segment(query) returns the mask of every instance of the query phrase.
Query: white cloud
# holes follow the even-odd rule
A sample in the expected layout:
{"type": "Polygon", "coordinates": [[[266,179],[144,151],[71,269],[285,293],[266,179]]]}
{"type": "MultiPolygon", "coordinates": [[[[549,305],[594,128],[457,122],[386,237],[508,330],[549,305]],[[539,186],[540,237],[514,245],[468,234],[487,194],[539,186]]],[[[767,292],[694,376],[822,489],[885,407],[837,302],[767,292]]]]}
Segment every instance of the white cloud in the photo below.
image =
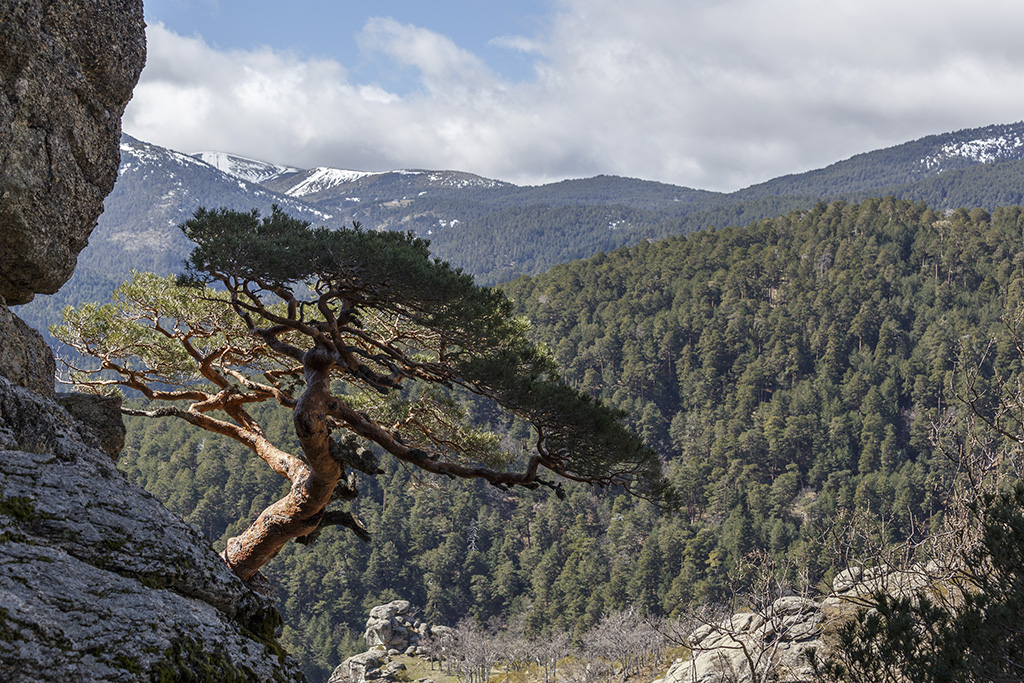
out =
{"type": "Polygon", "coordinates": [[[489,45],[503,48],[523,53],[540,53],[542,50],[542,45],[539,41],[523,36],[499,36],[494,38],[489,41],[489,45]]]}
{"type": "Polygon", "coordinates": [[[403,167],[456,168],[520,183],[610,173],[714,189],[733,189],[778,175],[822,166],[853,154],[937,132],[1024,119],[1024,45],[1015,34],[1024,21],[1024,2],[1005,0],[979,2],[887,0],[639,0],[563,0],[542,35],[493,39],[492,44],[534,55],[536,76],[527,82],[505,83],[482,59],[435,32],[389,19],[371,19],[357,37],[363,54],[409,71],[417,87],[400,91],[393,84],[355,81],[344,65],[328,60],[307,60],[267,49],[221,53],[197,38],[178,36],[158,24],[149,28],[149,63],[124,121],[128,133],[181,150],[215,148],[297,165],[332,165],[369,170],[403,167]]]}
{"type": "Polygon", "coordinates": [[[423,84],[435,98],[457,100],[461,96],[501,86],[496,78],[479,58],[467,51],[461,49],[449,39],[426,29],[400,23],[391,18],[371,18],[359,36],[360,47],[366,52],[379,53],[393,59],[395,63],[418,69],[423,84]]]}

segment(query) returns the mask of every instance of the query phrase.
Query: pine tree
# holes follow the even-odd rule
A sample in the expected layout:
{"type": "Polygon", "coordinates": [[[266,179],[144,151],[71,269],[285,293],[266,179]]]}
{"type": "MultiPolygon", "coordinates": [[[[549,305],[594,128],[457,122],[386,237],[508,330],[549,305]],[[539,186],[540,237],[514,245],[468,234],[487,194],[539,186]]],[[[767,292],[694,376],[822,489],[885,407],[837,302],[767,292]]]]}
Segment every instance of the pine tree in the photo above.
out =
{"type": "Polygon", "coordinates": [[[620,414],[563,383],[550,356],[527,340],[525,324],[512,314],[512,304],[498,290],[476,287],[471,277],[430,256],[427,242],[406,233],[315,229],[275,208],[270,215],[201,209],[180,228],[196,244],[185,275],[177,280],[138,272],[116,291],[114,303],[69,310],[55,335],[82,354],[100,359],[101,371],[73,373],[78,384],[98,390],[118,385],[139,392],[155,405],[128,414],[179,420],[242,442],[291,484],[284,496],[267,506],[246,529],[230,540],[222,556],[237,575],[247,581],[291,539],[311,544],[326,525],[341,524],[366,538],[365,525],[350,511],[328,505],[358,496],[353,469],[371,475],[381,473],[369,443],[405,464],[433,475],[484,480],[496,486],[562,487],[540,476],[543,469],[572,481],[618,486],[665,501],[670,495],[657,454],[619,424],[620,414]],[[534,447],[528,455],[505,450],[498,436],[471,423],[469,406],[487,400],[502,422],[517,416],[532,426],[534,447]],[[289,453],[273,441],[249,408],[270,400],[292,411],[301,454],[289,453]]]}

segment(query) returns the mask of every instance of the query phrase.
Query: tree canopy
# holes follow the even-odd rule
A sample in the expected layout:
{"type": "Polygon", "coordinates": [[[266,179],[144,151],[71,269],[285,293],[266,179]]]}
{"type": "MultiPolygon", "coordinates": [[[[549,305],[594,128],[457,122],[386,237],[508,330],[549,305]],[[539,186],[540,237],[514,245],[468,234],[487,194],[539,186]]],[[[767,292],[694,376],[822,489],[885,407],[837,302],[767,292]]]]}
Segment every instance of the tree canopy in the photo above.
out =
{"type": "Polygon", "coordinates": [[[362,523],[350,513],[327,505],[357,496],[356,479],[346,471],[378,472],[371,446],[419,470],[448,477],[480,478],[500,487],[547,485],[559,491],[561,483],[541,477],[543,469],[569,480],[620,487],[642,496],[667,501],[672,497],[657,454],[620,424],[621,414],[563,382],[550,355],[527,339],[527,326],[501,291],[475,286],[471,277],[430,256],[426,241],[405,233],[315,228],[274,208],[270,214],[200,209],[180,227],[195,244],[184,275],[176,279],[138,272],[115,292],[113,303],[69,309],[54,335],[80,353],[101,360],[96,370],[75,369],[73,382],[99,391],[124,386],[157,403],[128,413],[153,417],[174,417],[242,442],[292,485],[287,495],[265,509],[246,531],[229,541],[224,558],[238,575],[247,580],[290,539],[313,541],[323,526],[342,523],[365,536],[362,523]],[[287,453],[272,442],[249,408],[266,400],[292,409],[301,454],[287,453]],[[532,445],[528,452],[500,436],[516,418],[529,425],[532,445]]]}

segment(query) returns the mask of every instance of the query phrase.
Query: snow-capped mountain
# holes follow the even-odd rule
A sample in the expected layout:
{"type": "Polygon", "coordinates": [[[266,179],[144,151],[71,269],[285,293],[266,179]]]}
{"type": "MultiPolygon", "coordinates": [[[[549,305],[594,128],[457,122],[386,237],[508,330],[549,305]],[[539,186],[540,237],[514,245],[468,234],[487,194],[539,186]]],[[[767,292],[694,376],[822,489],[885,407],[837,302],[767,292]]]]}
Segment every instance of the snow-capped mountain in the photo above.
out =
{"type": "Polygon", "coordinates": [[[483,276],[493,268],[513,276],[527,259],[507,257],[508,250],[518,254],[549,250],[546,241],[579,243],[581,234],[591,235],[592,247],[576,246],[576,257],[630,243],[644,236],[672,234],[726,221],[742,222],[824,199],[862,197],[889,194],[927,201],[936,208],[1006,204],[1024,201],[1024,186],[1014,173],[1024,175],[1024,124],[1017,123],[946,133],[863,154],[812,172],[778,178],[728,195],[651,182],[605,176],[526,188],[460,171],[408,170],[369,172],[326,167],[304,169],[213,151],[189,155],[123,136],[120,177],[81,262],[110,262],[112,250],[130,259],[130,266],[165,271],[177,269],[189,247],[176,227],[200,206],[268,212],[273,204],[312,224],[336,227],[358,222],[369,228],[409,230],[429,238],[440,255],[483,276]],[[480,258],[480,266],[463,261],[458,253],[472,243],[480,250],[492,240],[494,254],[480,258]],[[501,246],[514,236],[530,244],[501,246]],[[1020,160],[1021,170],[1005,166],[1020,160]],[[609,207],[597,211],[571,207],[609,207]]]}
{"type": "Polygon", "coordinates": [[[459,171],[433,171],[404,169],[381,172],[367,172],[325,167],[316,168],[282,175],[263,183],[265,187],[333,211],[355,210],[354,205],[410,200],[427,196],[435,198],[452,196],[468,189],[486,190],[490,189],[513,188],[511,184],[459,171]]]}
{"type": "Polygon", "coordinates": [[[248,182],[258,184],[266,182],[282,175],[296,172],[300,170],[292,167],[257,160],[237,155],[215,151],[201,151],[189,155],[202,161],[227,174],[248,182]]]}
{"type": "Polygon", "coordinates": [[[282,178],[278,185],[296,183],[283,191],[286,195],[297,197],[304,197],[321,194],[339,188],[367,187],[371,185],[366,179],[373,178],[373,185],[379,187],[387,186],[409,188],[414,188],[419,192],[431,189],[455,189],[512,187],[509,183],[485,178],[464,172],[409,170],[396,170],[385,172],[368,172],[348,170],[326,167],[319,167],[282,178]]]}
{"type": "Polygon", "coordinates": [[[464,227],[493,216],[504,225],[523,207],[537,207],[529,221],[558,226],[571,214],[574,229],[592,229],[592,220],[601,232],[615,235],[615,241],[599,247],[615,247],[646,222],[664,222],[666,209],[673,211],[698,199],[718,194],[645,181],[604,176],[537,187],[521,187],[465,172],[411,169],[371,172],[325,167],[305,169],[214,151],[184,154],[123,135],[121,147],[122,159],[119,181],[105,203],[105,210],[80,261],[83,268],[104,267],[123,273],[130,267],[166,272],[177,272],[190,247],[177,226],[201,206],[268,212],[275,203],[290,214],[316,225],[339,227],[357,222],[369,228],[411,231],[433,240],[440,256],[446,256],[446,243],[458,247],[464,227]],[[618,208],[592,210],[585,219],[562,208],[580,205],[618,208]],[[651,211],[650,217],[637,219],[638,212],[651,211]]]}
{"type": "Polygon", "coordinates": [[[365,201],[370,203],[408,200],[412,197],[421,197],[433,191],[441,191],[511,187],[511,184],[457,171],[396,170],[381,172],[373,172],[320,166],[308,170],[218,151],[203,151],[186,155],[176,154],[203,162],[230,176],[280,194],[317,205],[330,212],[344,212],[365,201]]]}
{"type": "Polygon", "coordinates": [[[348,184],[365,177],[375,175],[374,173],[325,167],[318,167],[313,169],[297,173],[287,178],[288,183],[296,183],[285,190],[284,194],[295,197],[303,197],[320,193],[348,184]]]}
{"type": "MultiPolygon", "coordinates": [[[[291,214],[315,224],[342,225],[344,219],[295,199],[272,191],[235,173],[229,174],[201,158],[151,144],[123,135],[120,146],[121,158],[118,181],[104,203],[105,208],[90,239],[90,245],[79,259],[87,267],[96,255],[112,249],[130,258],[132,267],[164,271],[177,269],[188,250],[187,242],[176,226],[189,218],[198,207],[227,207],[240,210],[258,209],[266,213],[275,203],[291,214]]],[[[224,162],[229,155],[209,155],[210,160],[224,162]]],[[[273,165],[255,162],[249,166],[254,170],[259,164],[268,169],[273,165]]],[[[233,164],[236,171],[242,166],[233,164]]]]}
{"type": "Polygon", "coordinates": [[[120,146],[120,155],[119,176],[149,169],[158,166],[200,167],[204,162],[185,154],[139,141],[126,135],[122,135],[120,146]]]}
{"type": "MultiPolygon", "coordinates": [[[[107,208],[93,241],[109,240],[149,258],[166,251],[152,245],[180,240],[173,228],[200,205],[268,211],[272,203],[316,225],[340,226],[356,222],[372,228],[409,230],[430,238],[440,252],[461,248],[468,230],[491,230],[491,226],[523,226],[540,222],[547,231],[569,219],[559,207],[586,206],[627,207],[633,214],[592,215],[607,231],[620,235],[618,241],[594,244],[596,249],[625,243],[646,224],[664,232],[687,215],[685,230],[723,221],[723,207],[740,207],[759,202],[754,209],[728,209],[724,220],[748,220],[784,207],[796,207],[820,199],[865,197],[888,193],[928,201],[936,207],[1016,202],[1014,169],[997,169],[995,162],[1024,162],[1024,122],[938,134],[885,149],[867,152],[814,171],[781,177],[726,195],[651,182],[607,176],[561,182],[537,187],[522,187],[464,172],[411,169],[371,172],[322,166],[308,170],[211,150],[188,155],[125,137],[122,144],[121,178],[107,202],[107,208]],[[972,189],[984,184],[984,199],[972,189]],[[988,167],[993,167],[984,180],[977,176],[988,167]],[[969,174],[969,181],[958,180],[963,173],[969,174]]],[[[577,232],[595,229],[588,223],[558,228],[577,232]]],[[[493,263],[502,263],[504,257],[496,252],[493,263]]]]}
{"type": "MultiPolygon", "coordinates": [[[[314,225],[337,227],[357,222],[366,228],[411,231],[430,239],[432,252],[490,285],[540,271],[556,264],[648,240],[682,234],[710,226],[741,225],[833,199],[853,201],[888,195],[925,202],[932,208],[944,210],[1024,204],[1024,122],[934,135],[885,149],[860,154],[818,170],[781,177],[728,194],[611,176],[563,181],[541,186],[521,187],[459,171],[407,170],[372,173],[323,167],[306,170],[210,151],[192,156],[123,136],[119,177],[73,277],[82,284],[61,291],[90,291],[99,298],[125,278],[130,268],[179,273],[191,246],[177,227],[200,206],[269,212],[272,204],[314,225]]],[[[43,303],[44,296],[29,305],[54,311],[75,301],[58,292],[56,303],[43,303]]]]}
{"type": "Polygon", "coordinates": [[[109,257],[96,255],[112,250],[130,257],[132,267],[164,271],[177,269],[189,248],[177,226],[201,206],[249,210],[254,208],[266,215],[273,204],[314,225],[337,227],[358,221],[378,229],[404,229],[428,236],[465,220],[467,213],[451,206],[451,200],[468,189],[511,188],[515,186],[462,172],[401,170],[378,173],[323,167],[304,169],[216,151],[208,151],[185,154],[122,135],[119,181],[105,203],[105,210],[91,239],[91,247],[80,257],[87,268],[94,257],[105,261],[109,257]],[[429,203],[433,200],[447,202],[443,210],[429,203]]]}

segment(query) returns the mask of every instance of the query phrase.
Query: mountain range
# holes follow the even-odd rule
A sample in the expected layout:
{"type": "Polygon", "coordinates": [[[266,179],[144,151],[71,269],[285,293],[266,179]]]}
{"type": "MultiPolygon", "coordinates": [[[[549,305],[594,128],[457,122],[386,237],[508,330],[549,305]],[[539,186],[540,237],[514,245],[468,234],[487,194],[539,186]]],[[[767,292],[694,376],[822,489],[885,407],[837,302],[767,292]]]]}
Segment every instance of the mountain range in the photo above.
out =
{"type": "Polygon", "coordinates": [[[650,181],[604,175],[537,186],[521,186],[460,171],[406,169],[378,173],[325,167],[302,169],[215,151],[187,154],[123,136],[119,177],[72,281],[59,294],[31,303],[20,312],[33,325],[45,327],[65,304],[89,298],[103,298],[133,268],[166,273],[177,271],[190,246],[176,227],[200,206],[267,211],[273,205],[314,224],[336,227],[356,221],[367,228],[412,231],[431,240],[433,253],[472,274],[483,284],[495,284],[544,271],[557,264],[630,245],[714,226],[740,225],[837,198],[852,200],[885,195],[925,202],[932,208],[949,210],[961,206],[986,208],[1021,203],[1024,195],[1024,121],[935,135],[886,149],[867,152],[814,171],[781,177],[727,194],[650,181]]]}

